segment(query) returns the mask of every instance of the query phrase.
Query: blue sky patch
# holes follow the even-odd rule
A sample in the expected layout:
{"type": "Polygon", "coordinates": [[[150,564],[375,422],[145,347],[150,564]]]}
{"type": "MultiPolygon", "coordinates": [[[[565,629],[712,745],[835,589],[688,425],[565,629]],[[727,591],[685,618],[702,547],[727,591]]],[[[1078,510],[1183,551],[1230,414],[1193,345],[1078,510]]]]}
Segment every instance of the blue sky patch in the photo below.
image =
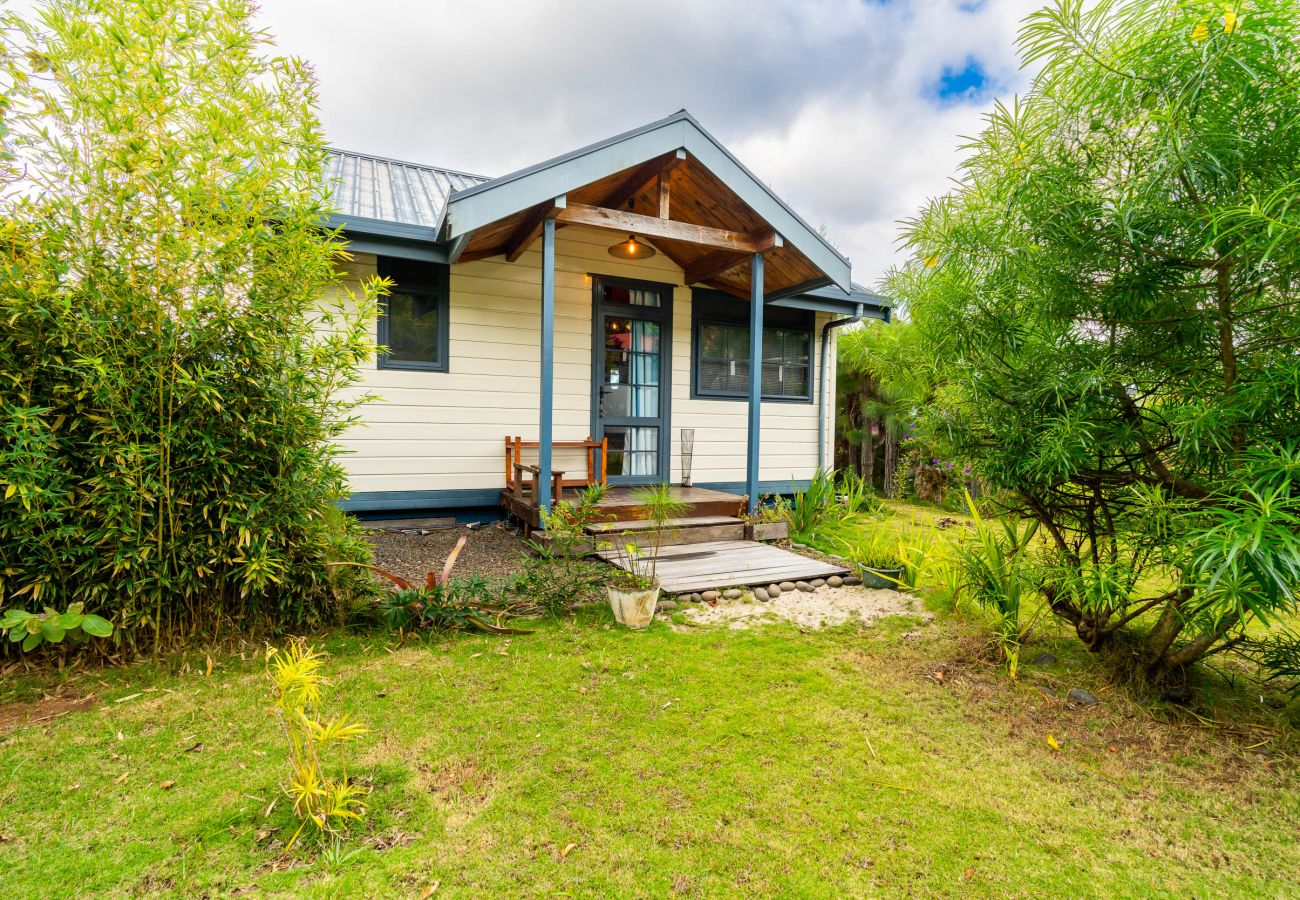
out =
{"type": "Polygon", "coordinates": [[[963,67],[945,66],[939,78],[928,86],[927,94],[943,105],[982,102],[997,87],[986,71],[982,62],[972,56],[967,58],[963,67]]]}

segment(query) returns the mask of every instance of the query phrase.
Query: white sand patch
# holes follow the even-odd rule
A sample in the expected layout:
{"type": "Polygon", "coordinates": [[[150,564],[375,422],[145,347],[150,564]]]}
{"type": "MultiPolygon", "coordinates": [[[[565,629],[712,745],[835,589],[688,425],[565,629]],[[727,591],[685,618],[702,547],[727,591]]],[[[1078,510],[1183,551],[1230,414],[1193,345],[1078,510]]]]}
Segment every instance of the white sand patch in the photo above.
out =
{"type": "Polygon", "coordinates": [[[786,620],[801,628],[814,630],[854,622],[868,623],[884,617],[900,615],[917,617],[929,622],[934,615],[925,611],[920,601],[914,596],[893,591],[854,586],[834,588],[825,586],[811,593],[796,591],[783,592],[778,599],[759,602],[748,591],[740,600],[719,600],[717,606],[691,603],[685,604],[681,611],[692,625],[724,624],[733,629],[743,629],[770,621],[786,620]]]}

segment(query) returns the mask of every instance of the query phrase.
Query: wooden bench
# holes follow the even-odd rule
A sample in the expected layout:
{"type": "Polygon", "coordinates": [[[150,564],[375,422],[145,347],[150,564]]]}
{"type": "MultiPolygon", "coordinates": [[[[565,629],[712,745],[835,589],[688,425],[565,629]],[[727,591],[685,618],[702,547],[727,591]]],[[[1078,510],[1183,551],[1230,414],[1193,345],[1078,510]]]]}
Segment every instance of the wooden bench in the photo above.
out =
{"type": "MultiPolygon", "coordinates": [[[[605,484],[607,476],[607,438],[597,441],[589,437],[581,441],[552,441],[553,450],[580,449],[585,451],[586,463],[586,478],[565,478],[566,472],[553,469],[550,474],[553,501],[561,499],[564,488],[583,488],[596,483],[605,484]]],[[[538,465],[529,465],[522,462],[522,451],[539,449],[539,441],[523,441],[519,436],[507,437],[505,439],[505,466],[506,490],[514,495],[531,503],[536,504],[536,486],[541,474],[538,465]]]]}

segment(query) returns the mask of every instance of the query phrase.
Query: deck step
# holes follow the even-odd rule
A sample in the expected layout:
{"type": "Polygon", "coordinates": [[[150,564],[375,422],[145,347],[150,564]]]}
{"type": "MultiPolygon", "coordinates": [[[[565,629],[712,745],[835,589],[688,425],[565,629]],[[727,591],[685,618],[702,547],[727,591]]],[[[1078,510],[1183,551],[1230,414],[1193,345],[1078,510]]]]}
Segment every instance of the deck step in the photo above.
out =
{"type": "MultiPolygon", "coordinates": [[[[662,543],[667,546],[731,540],[744,540],[744,524],[740,519],[729,516],[698,516],[669,520],[663,532],[662,543]]],[[[657,531],[650,523],[643,520],[622,520],[590,524],[584,529],[598,541],[624,542],[633,541],[639,544],[652,542],[657,531]]]]}

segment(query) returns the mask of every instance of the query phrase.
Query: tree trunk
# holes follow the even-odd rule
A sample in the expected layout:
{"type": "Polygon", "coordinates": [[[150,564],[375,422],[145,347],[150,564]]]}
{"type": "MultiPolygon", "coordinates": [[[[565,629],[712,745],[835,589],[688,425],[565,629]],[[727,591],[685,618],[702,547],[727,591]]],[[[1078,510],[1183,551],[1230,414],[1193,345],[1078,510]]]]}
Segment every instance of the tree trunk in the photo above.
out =
{"type": "Polygon", "coordinates": [[[885,497],[893,497],[896,490],[895,479],[897,464],[897,440],[895,436],[887,431],[884,436],[884,469],[882,483],[882,491],[885,497]]]}
{"type": "Polygon", "coordinates": [[[868,485],[874,492],[875,486],[875,455],[876,449],[873,431],[874,420],[864,420],[861,455],[862,463],[861,474],[868,485]]]}

